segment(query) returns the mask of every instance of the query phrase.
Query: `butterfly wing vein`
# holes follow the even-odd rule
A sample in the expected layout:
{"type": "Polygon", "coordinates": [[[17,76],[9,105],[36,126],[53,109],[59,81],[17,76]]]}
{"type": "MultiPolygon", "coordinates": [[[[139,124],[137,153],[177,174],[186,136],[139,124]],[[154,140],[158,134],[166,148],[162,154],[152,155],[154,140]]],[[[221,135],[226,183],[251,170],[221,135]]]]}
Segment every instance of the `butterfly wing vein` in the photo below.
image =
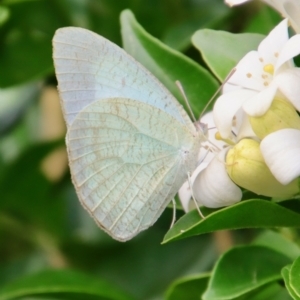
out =
{"type": "MultiPolygon", "coordinates": [[[[68,132],[67,140],[72,177],[79,197],[83,205],[95,219],[99,226],[115,238],[122,241],[129,239],[153,224],[176,193],[186,178],[186,173],[182,171],[183,162],[181,152],[182,145],[191,150],[194,146],[194,138],[187,127],[183,126],[175,119],[164,112],[150,105],[142,104],[135,100],[119,98],[114,98],[96,101],[79,113],[68,132]],[[174,125],[167,127],[167,123],[174,125]]],[[[195,157],[191,157],[191,161],[196,161],[195,157]]]]}
{"type": "Polygon", "coordinates": [[[143,103],[147,103],[164,110],[185,125],[190,122],[188,116],[172,95],[152,74],[120,48],[106,39],[88,30],[82,28],[68,27],[57,30],[53,40],[54,50],[53,55],[57,79],[58,79],[60,95],[63,100],[62,104],[65,114],[66,121],[68,126],[72,124],[78,113],[85,107],[97,100],[113,97],[121,97],[134,99],[143,103]]]}
{"type": "Polygon", "coordinates": [[[200,137],[188,116],[182,107],[172,95],[152,74],[122,49],[101,36],[82,28],[68,27],[57,30],[53,39],[53,55],[58,86],[63,110],[68,129],[67,142],[72,179],[81,202],[102,228],[117,240],[124,241],[128,240],[154,223],[185,180],[188,172],[192,172],[196,168],[197,155],[200,144],[200,137]]]}

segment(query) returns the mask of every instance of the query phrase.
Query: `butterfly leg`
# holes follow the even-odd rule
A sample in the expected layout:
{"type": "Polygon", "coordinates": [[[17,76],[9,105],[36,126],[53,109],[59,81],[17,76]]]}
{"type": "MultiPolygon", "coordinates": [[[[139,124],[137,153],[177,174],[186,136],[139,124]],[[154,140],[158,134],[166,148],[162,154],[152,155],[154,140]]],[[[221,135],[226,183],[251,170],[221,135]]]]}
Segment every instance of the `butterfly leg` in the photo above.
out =
{"type": "Polygon", "coordinates": [[[171,228],[172,228],[176,220],[176,202],[174,198],[172,198],[173,210],[173,214],[172,221],[170,227],[171,228]]]}
{"type": "Polygon", "coordinates": [[[191,196],[197,209],[199,214],[202,219],[205,219],[205,217],[202,213],[196,200],[193,194],[193,192],[191,180],[190,174],[191,173],[187,172],[188,177],[188,181],[190,188],[191,192],[191,196]]]}

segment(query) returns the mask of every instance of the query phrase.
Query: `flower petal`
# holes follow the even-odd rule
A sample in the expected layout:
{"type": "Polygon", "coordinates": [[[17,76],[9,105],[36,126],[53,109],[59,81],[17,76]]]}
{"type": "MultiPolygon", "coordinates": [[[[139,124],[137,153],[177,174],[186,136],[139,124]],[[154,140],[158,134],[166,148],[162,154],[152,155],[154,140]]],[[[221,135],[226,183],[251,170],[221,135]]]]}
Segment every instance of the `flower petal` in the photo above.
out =
{"type": "Polygon", "coordinates": [[[237,90],[241,89],[241,86],[233,84],[227,82],[223,87],[222,90],[222,94],[223,94],[237,90]]]}
{"type": "Polygon", "coordinates": [[[241,200],[242,196],[242,193],[239,187],[233,183],[227,174],[225,167],[224,157],[225,157],[227,149],[224,149],[218,154],[202,172],[199,173],[194,182],[193,185],[194,196],[199,203],[210,208],[214,208],[231,205],[241,200]]]}
{"type": "Polygon", "coordinates": [[[279,182],[283,184],[287,184],[300,175],[300,130],[294,129],[283,129],[270,134],[261,141],[260,147],[261,151],[266,163],[274,176],[279,182]]]}
{"type": "MultiPolygon", "coordinates": [[[[300,33],[300,21],[299,17],[300,13],[300,9],[299,0],[262,0],[266,3],[271,6],[275,9],[279,11],[284,18],[288,18],[290,22],[292,27],[294,28],[295,32],[300,33]]],[[[225,3],[229,5],[229,6],[233,6],[241,4],[242,4],[249,1],[247,0],[225,0],[225,3]]]]}
{"type": "Polygon", "coordinates": [[[289,18],[289,22],[290,21],[292,26],[297,33],[300,33],[300,18],[299,20],[300,12],[300,7],[299,0],[286,0],[284,1],[280,0],[278,1],[282,3],[282,10],[278,10],[284,15],[282,16],[289,18]]]}
{"type": "Polygon", "coordinates": [[[218,130],[214,122],[213,116],[213,112],[211,111],[206,114],[202,117],[201,118],[201,122],[207,125],[207,140],[201,143],[200,154],[198,157],[198,161],[201,162],[205,161],[207,163],[211,161],[215,155],[215,153],[220,151],[222,149],[227,145],[224,141],[215,139],[215,135],[218,131],[218,130]]]}
{"type": "Polygon", "coordinates": [[[266,3],[279,11],[280,10],[282,6],[281,2],[285,0],[262,0],[266,3]]]}
{"type": "Polygon", "coordinates": [[[261,61],[259,59],[259,55],[257,51],[250,51],[242,58],[236,66],[235,71],[224,86],[224,91],[228,90],[227,85],[234,85],[253,90],[260,91],[265,88],[261,75],[263,66],[261,61]]]}
{"type": "Polygon", "coordinates": [[[289,20],[285,19],[279,23],[268,35],[260,44],[258,47],[258,52],[261,59],[262,57],[264,65],[265,64],[271,64],[276,65],[277,57],[283,47],[289,39],[288,32],[288,21],[289,20]]]}
{"type": "Polygon", "coordinates": [[[230,6],[233,6],[242,4],[249,1],[250,0],[225,0],[225,3],[230,6]]]}
{"type": "Polygon", "coordinates": [[[241,109],[236,115],[236,129],[237,141],[239,141],[244,138],[255,138],[256,136],[256,135],[252,129],[249,119],[244,110],[241,109]]]}
{"type": "Polygon", "coordinates": [[[279,89],[282,94],[289,100],[298,111],[300,111],[300,68],[292,68],[279,73],[275,78],[276,81],[279,89]]]}
{"type": "MultiPolygon", "coordinates": [[[[217,131],[213,118],[213,112],[211,111],[202,116],[200,122],[206,125],[208,130],[207,135],[208,137],[206,141],[202,142],[198,156],[198,161],[199,165],[198,166],[193,173],[191,177],[191,183],[192,185],[196,177],[202,170],[206,168],[210,161],[215,157],[217,152],[218,152],[226,146],[226,143],[215,139],[215,134],[217,131]]],[[[181,202],[183,208],[185,212],[188,212],[190,209],[191,192],[190,185],[187,180],[178,191],[178,195],[181,202]]]]}
{"type": "MultiPolygon", "coordinates": [[[[186,181],[181,187],[178,192],[178,195],[182,206],[185,212],[188,212],[190,209],[191,191],[190,185],[188,181],[186,181]]],[[[200,172],[207,167],[208,163],[202,162],[195,170],[192,175],[191,178],[191,183],[193,186],[193,183],[195,179],[200,172]]]]}
{"type": "Polygon", "coordinates": [[[217,100],[215,104],[213,109],[214,119],[216,125],[222,138],[226,139],[230,139],[232,136],[232,124],[233,118],[236,114],[245,101],[251,98],[258,93],[245,89],[241,89],[232,92],[221,95],[217,100]]]}
{"type": "Polygon", "coordinates": [[[256,95],[250,99],[248,100],[243,104],[243,108],[247,114],[253,117],[255,117],[263,115],[269,108],[275,96],[277,90],[277,86],[275,82],[273,80],[270,85],[259,93],[256,93],[256,95]]]}
{"type": "MultiPolygon", "coordinates": [[[[300,34],[298,34],[292,37],[287,41],[279,54],[278,59],[276,63],[275,70],[275,74],[277,73],[281,66],[285,63],[289,61],[300,53],[300,34]]],[[[293,67],[294,66],[293,62],[292,62],[289,67],[293,67]]]]}

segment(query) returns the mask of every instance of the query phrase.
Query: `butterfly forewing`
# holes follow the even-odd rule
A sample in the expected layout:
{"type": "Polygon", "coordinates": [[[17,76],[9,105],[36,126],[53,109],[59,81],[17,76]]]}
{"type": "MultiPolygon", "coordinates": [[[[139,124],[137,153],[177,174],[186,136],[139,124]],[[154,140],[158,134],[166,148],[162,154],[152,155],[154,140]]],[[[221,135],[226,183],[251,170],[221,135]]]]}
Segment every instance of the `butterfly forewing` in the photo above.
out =
{"type": "Polygon", "coordinates": [[[168,114],[150,105],[129,99],[120,98],[97,100],[80,112],[77,116],[69,130],[67,137],[67,141],[72,177],[79,197],[82,203],[103,229],[116,239],[125,241],[131,238],[154,223],[186,179],[188,171],[193,171],[196,165],[198,151],[200,140],[199,136],[194,127],[185,126],[168,114]]]}
{"type": "Polygon", "coordinates": [[[66,27],[56,31],[53,41],[54,50],[53,55],[57,79],[64,112],[67,125],[71,124],[79,112],[85,107],[96,100],[114,97],[121,97],[133,99],[145,103],[147,103],[164,111],[172,116],[183,124],[188,124],[190,121],[186,113],[166,88],[147,70],[130,56],[121,48],[102,37],[88,30],[74,27],[66,27]]]}

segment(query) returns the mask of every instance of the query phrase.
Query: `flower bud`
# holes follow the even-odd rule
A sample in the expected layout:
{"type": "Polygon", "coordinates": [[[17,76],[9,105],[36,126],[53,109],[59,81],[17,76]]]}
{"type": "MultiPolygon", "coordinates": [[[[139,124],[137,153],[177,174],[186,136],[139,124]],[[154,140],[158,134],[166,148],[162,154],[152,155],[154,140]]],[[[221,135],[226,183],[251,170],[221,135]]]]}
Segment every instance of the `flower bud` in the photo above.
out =
{"type": "Polygon", "coordinates": [[[269,134],[278,130],[287,128],[300,129],[300,118],[294,107],[287,101],[279,98],[275,98],[267,112],[263,115],[259,117],[249,117],[250,122],[253,130],[258,137],[262,139],[269,134]]]}
{"type": "Polygon", "coordinates": [[[265,162],[261,153],[258,141],[250,139],[243,139],[234,147],[229,150],[226,157],[226,169],[229,176],[236,184],[259,195],[279,198],[292,196],[298,192],[298,184],[296,179],[287,185],[283,185],[277,181],[270,171],[265,162]]]}

